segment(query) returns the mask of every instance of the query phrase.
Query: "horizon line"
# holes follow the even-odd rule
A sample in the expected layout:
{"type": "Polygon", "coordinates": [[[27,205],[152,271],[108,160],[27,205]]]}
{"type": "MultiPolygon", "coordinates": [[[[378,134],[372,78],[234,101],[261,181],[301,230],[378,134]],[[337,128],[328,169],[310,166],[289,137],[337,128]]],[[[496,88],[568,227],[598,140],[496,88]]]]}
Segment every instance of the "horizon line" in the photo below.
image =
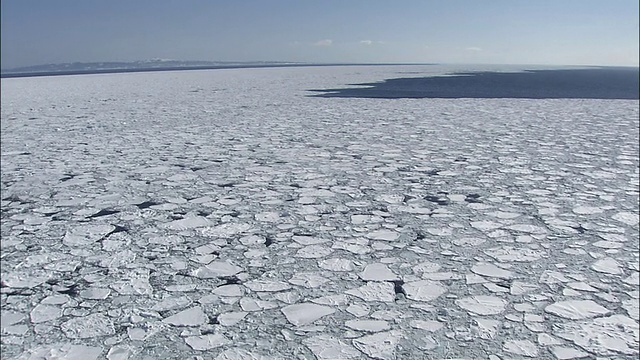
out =
{"type": "Polygon", "coordinates": [[[57,63],[51,63],[5,69],[0,69],[0,78],[40,77],[47,76],[80,75],[124,73],[177,71],[200,70],[213,70],[255,68],[305,67],[324,66],[423,66],[446,65],[522,66],[543,66],[617,68],[639,68],[639,65],[624,65],[548,64],[488,63],[443,63],[433,62],[429,63],[417,62],[377,62],[373,63],[361,62],[317,62],[259,61],[218,61],[196,60],[154,59],[148,60],[118,61],[75,62],[57,63]],[[56,69],[49,69],[37,70],[37,67],[73,65],[91,65],[116,63],[125,64],[141,64],[154,63],[185,63],[185,65],[175,65],[143,67],[91,69],[78,69],[74,70],[56,69]],[[187,65],[194,62],[194,65],[187,65]]]}

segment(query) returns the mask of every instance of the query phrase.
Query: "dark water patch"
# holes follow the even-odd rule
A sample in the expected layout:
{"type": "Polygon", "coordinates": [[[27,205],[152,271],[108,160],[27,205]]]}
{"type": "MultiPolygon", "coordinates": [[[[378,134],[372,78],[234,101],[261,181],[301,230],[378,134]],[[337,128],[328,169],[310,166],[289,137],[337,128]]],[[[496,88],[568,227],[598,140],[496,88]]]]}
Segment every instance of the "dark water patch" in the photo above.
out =
{"type": "Polygon", "coordinates": [[[442,205],[444,206],[449,205],[450,201],[446,198],[437,196],[430,195],[428,195],[424,197],[424,200],[426,200],[430,202],[437,203],[438,205],[442,205]]]}
{"type": "Polygon", "coordinates": [[[129,231],[130,230],[126,227],[114,224],[111,225],[115,227],[111,232],[107,233],[102,239],[99,240],[101,241],[108,238],[110,236],[117,233],[123,232],[128,233],[129,231]]]}
{"type": "Polygon", "coordinates": [[[273,237],[270,235],[266,235],[265,238],[265,243],[264,243],[266,247],[268,247],[272,245],[275,242],[273,237]]]}
{"type": "Polygon", "coordinates": [[[63,178],[59,179],[59,181],[64,182],[72,179],[76,177],[78,175],[74,174],[64,174],[65,176],[63,178]]]}
{"type": "Polygon", "coordinates": [[[221,286],[224,285],[229,285],[242,284],[242,281],[238,278],[235,276],[223,276],[219,278],[223,281],[224,281],[221,286]]]}
{"type": "Polygon", "coordinates": [[[475,193],[471,193],[471,194],[466,195],[465,201],[469,203],[479,203],[483,202],[480,200],[480,195],[475,193]]]}
{"type": "Polygon", "coordinates": [[[396,296],[401,295],[406,296],[406,293],[402,285],[404,285],[404,281],[402,280],[393,280],[395,281],[391,281],[394,285],[394,291],[396,295],[396,296]]]}
{"type": "Polygon", "coordinates": [[[312,90],[321,94],[309,96],[332,98],[330,97],[383,98],[389,99],[400,98],[509,98],[554,99],[566,98],[581,99],[625,99],[636,100],[640,98],[639,69],[630,67],[605,67],[601,68],[550,70],[532,70],[515,73],[493,72],[478,72],[456,73],[451,76],[389,79],[375,83],[350,84],[356,86],[370,86],[365,88],[355,88],[312,90]]]}
{"type": "Polygon", "coordinates": [[[134,205],[141,209],[145,209],[155,205],[157,205],[161,204],[153,201],[145,201],[145,202],[137,204],[134,205]]]}
{"type": "Polygon", "coordinates": [[[94,218],[111,215],[121,212],[117,210],[115,210],[103,209],[98,212],[92,215],[88,216],[88,218],[94,218]]]}

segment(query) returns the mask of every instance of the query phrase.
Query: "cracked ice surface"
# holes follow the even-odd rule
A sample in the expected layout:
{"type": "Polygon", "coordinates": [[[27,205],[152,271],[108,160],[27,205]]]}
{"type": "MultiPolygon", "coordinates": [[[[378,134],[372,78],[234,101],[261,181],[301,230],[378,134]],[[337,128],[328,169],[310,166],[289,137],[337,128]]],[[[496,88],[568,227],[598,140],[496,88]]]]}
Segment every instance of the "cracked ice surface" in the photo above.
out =
{"type": "Polygon", "coordinates": [[[341,67],[250,69],[3,79],[1,117],[1,347],[3,359],[75,358],[80,359],[366,359],[523,358],[560,359],[605,357],[634,359],[638,357],[640,278],[638,227],[638,101],[614,100],[440,99],[375,99],[306,97],[308,88],[330,88],[397,77],[397,73],[440,74],[454,69],[435,66],[411,67],[341,67]]]}

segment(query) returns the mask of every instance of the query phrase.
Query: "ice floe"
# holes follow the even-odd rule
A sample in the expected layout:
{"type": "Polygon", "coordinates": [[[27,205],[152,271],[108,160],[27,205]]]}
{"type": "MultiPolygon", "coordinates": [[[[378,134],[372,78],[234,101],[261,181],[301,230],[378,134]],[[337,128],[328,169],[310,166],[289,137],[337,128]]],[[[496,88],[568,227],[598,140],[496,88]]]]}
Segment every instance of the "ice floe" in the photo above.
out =
{"type": "Polygon", "coordinates": [[[604,315],[611,311],[591,300],[568,300],[554,303],[545,307],[545,311],[564,318],[573,319],[584,319],[604,315]]]}
{"type": "Polygon", "coordinates": [[[330,307],[311,303],[301,303],[299,304],[289,305],[282,308],[281,310],[289,322],[296,326],[308,325],[319,319],[336,311],[335,309],[330,307]]]}
{"type": "Polygon", "coordinates": [[[498,297],[485,295],[477,295],[475,296],[467,297],[455,300],[456,305],[472,313],[480,315],[487,315],[498,314],[504,311],[507,304],[505,300],[498,297]]]}

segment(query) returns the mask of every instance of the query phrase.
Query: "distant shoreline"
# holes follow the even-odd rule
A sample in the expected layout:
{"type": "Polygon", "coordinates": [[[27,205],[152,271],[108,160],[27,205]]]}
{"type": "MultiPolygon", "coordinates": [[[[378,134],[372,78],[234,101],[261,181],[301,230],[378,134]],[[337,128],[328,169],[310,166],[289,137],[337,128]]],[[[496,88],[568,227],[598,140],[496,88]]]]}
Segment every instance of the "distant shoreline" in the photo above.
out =
{"type": "Polygon", "coordinates": [[[34,77],[52,76],[75,75],[105,74],[120,73],[153,72],[175,71],[198,70],[238,69],[247,68],[271,68],[294,67],[310,67],[333,66],[424,66],[439,65],[435,63],[334,63],[322,63],[316,64],[310,63],[306,64],[296,63],[290,64],[252,64],[220,65],[188,66],[147,67],[133,68],[97,69],[75,70],[28,71],[22,72],[14,72],[0,73],[0,78],[11,78],[34,77]]]}

